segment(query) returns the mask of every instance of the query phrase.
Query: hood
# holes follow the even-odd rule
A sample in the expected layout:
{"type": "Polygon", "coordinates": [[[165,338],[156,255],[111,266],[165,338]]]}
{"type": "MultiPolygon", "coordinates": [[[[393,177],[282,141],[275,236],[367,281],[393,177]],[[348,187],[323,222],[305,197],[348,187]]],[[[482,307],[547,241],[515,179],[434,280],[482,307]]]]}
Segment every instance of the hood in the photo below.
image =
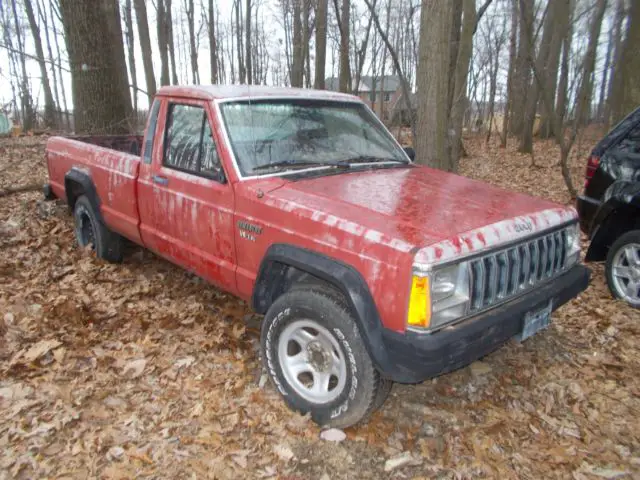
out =
{"type": "Polygon", "coordinates": [[[286,210],[305,210],[315,220],[376,242],[386,243],[398,250],[410,251],[429,246],[434,247],[422,252],[425,261],[444,261],[448,257],[510,241],[576,219],[575,210],[542,199],[504,190],[485,183],[426,167],[412,167],[363,171],[285,182],[282,187],[270,192],[273,201],[286,210]]]}

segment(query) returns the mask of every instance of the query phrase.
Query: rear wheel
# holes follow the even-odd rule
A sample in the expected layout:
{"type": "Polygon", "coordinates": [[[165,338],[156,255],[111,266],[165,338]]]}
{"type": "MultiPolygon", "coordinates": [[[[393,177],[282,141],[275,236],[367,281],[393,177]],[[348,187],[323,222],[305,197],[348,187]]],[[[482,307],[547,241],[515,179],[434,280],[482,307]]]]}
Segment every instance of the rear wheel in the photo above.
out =
{"type": "Polygon", "coordinates": [[[344,304],[321,290],[308,290],[296,289],[284,294],[275,301],[265,316],[261,331],[262,357],[270,377],[290,408],[303,413],[310,412],[313,420],[321,425],[343,428],[358,423],[371,413],[381,398],[378,394],[381,384],[381,379],[369,356],[359,332],[357,324],[344,304]]]}
{"type": "Polygon", "coordinates": [[[640,308],[640,230],[634,230],[624,234],[617,239],[609,250],[606,262],[606,276],[608,285],[610,290],[615,297],[623,300],[631,306],[635,308],[640,308]]]}
{"type": "Polygon", "coordinates": [[[123,254],[123,242],[122,237],[108,229],[98,218],[93,206],[87,197],[83,195],[76,200],[74,207],[74,216],[76,239],[79,246],[83,248],[90,246],[99,258],[112,262],[121,262],[123,254]]]}

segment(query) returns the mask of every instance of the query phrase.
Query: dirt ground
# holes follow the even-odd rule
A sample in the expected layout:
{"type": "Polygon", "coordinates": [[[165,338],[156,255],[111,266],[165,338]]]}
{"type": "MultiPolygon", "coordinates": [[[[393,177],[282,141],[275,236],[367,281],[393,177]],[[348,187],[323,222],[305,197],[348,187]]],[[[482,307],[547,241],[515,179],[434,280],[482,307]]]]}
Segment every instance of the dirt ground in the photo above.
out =
{"type": "MultiPolygon", "coordinates": [[[[417,386],[396,385],[387,404],[366,425],[346,430],[347,439],[339,443],[322,441],[319,429],[307,419],[289,411],[262,374],[257,351],[257,322],[247,305],[145,251],[132,247],[122,265],[108,265],[75,248],[71,219],[64,205],[43,202],[37,192],[0,197],[0,478],[280,478],[284,479],[409,478],[465,479],[470,478],[583,478],[640,478],[640,314],[611,298],[603,281],[602,265],[593,265],[593,281],[585,293],[555,313],[552,327],[522,344],[511,343],[472,366],[417,386]]],[[[506,151],[480,138],[468,138],[464,145],[471,156],[462,160],[462,174],[563,203],[569,202],[556,161],[558,153],[552,142],[537,142],[535,164],[510,145],[506,151]]],[[[0,140],[0,189],[46,180],[43,139],[28,138],[0,140]]],[[[581,186],[588,141],[572,161],[576,185],[581,186]]]]}

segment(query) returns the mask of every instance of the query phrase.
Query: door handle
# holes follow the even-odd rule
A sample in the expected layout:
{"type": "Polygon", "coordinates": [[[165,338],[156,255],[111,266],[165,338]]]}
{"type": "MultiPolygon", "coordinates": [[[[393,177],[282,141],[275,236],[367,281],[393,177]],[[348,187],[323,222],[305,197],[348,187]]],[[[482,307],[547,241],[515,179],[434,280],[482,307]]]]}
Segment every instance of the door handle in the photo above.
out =
{"type": "Polygon", "coordinates": [[[152,179],[154,183],[165,186],[168,185],[168,178],[162,176],[156,175],[154,175],[152,179]]]}

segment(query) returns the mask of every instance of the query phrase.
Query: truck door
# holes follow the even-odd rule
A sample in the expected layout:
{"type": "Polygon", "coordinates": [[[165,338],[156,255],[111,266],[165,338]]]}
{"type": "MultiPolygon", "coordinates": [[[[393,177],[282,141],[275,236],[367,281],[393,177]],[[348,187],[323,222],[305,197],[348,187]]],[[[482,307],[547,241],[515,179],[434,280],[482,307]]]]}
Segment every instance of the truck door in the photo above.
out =
{"type": "Polygon", "coordinates": [[[209,103],[190,99],[163,99],[159,108],[157,124],[150,161],[146,161],[144,152],[140,170],[138,192],[141,225],[140,229],[144,244],[151,250],[228,291],[235,291],[235,254],[233,224],[233,190],[225,177],[211,123],[213,116],[209,103]]]}

